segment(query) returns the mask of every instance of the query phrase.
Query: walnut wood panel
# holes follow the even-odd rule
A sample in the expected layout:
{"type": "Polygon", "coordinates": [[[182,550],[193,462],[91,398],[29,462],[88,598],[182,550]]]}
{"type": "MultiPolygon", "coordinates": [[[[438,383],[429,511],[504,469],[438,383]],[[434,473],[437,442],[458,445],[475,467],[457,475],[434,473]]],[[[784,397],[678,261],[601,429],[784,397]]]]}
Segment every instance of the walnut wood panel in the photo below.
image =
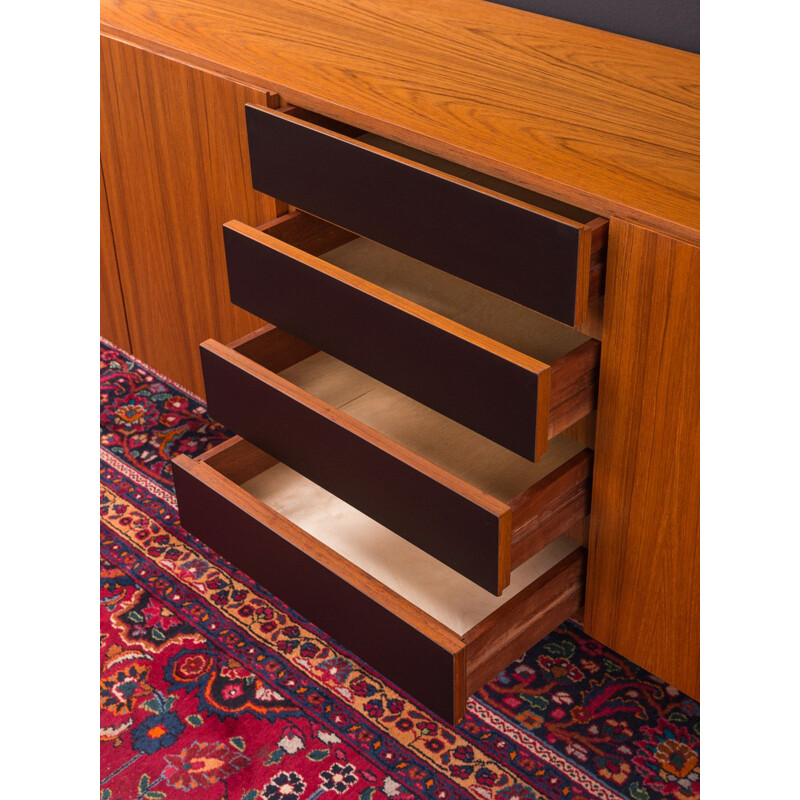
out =
{"type": "Polygon", "coordinates": [[[699,224],[699,56],[476,0],[403,0],[270,0],[111,0],[100,1],[103,30],[250,84],[279,91],[284,99],[602,214],[621,217],[697,241],[699,224]]]}
{"type": "Polygon", "coordinates": [[[612,220],[606,291],[604,333],[598,407],[586,617],[587,632],[693,697],[699,697],[699,249],[689,244],[662,236],[639,226],[612,220]]]}
{"type": "Polygon", "coordinates": [[[538,460],[547,449],[551,383],[549,366],[309,254],[237,222],[225,226],[225,245],[231,296],[233,302],[472,429],[531,460],[538,460]]]}
{"type": "Polygon", "coordinates": [[[130,352],[131,348],[124,302],[121,288],[113,235],[107,202],[105,184],[101,166],[100,183],[101,194],[100,199],[100,331],[101,335],[126,351],[130,352]]]}
{"type": "Polygon", "coordinates": [[[210,416],[265,451],[493,593],[499,594],[508,584],[510,573],[510,512],[509,507],[434,465],[372,429],[223,345],[211,340],[202,344],[202,361],[210,416]]]}
{"type": "Polygon", "coordinates": [[[588,300],[590,264],[594,227],[546,211],[372,146],[322,126],[278,111],[250,106],[245,110],[254,187],[304,210],[570,325],[583,321],[588,300]]]}
{"type": "Polygon", "coordinates": [[[455,720],[463,715],[465,706],[463,642],[455,634],[255,498],[204,463],[179,456],[172,464],[182,526],[302,614],[445,718],[455,720]]]}
{"type": "Polygon", "coordinates": [[[101,145],[105,182],[130,336],[130,348],[135,354],[194,391],[203,394],[197,343],[212,335],[228,341],[256,327],[260,321],[229,303],[223,249],[221,226],[232,215],[256,224],[276,216],[276,203],[250,188],[244,110],[246,102],[271,102],[264,93],[105,37],[101,38],[101,145]]]}

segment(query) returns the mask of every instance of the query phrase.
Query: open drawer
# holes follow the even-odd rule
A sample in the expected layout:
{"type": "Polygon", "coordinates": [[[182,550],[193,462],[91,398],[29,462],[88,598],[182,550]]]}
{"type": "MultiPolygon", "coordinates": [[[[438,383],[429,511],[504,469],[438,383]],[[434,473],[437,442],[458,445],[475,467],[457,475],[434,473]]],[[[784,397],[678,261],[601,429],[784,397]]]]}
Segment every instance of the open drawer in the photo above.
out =
{"type": "Polygon", "coordinates": [[[239,222],[227,223],[224,233],[231,299],[236,304],[532,461],[545,453],[549,440],[592,411],[596,405],[600,343],[569,327],[525,307],[415,259],[302,212],[294,212],[256,229],[239,222]]]}
{"type": "Polygon", "coordinates": [[[182,526],[442,717],[454,722],[463,717],[467,697],[582,606],[586,552],[570,539],[559,538],[513,572],[511,585],[502,599],[490,596],[453,571],[237,436],[194,460],[182,455],[172,462],[182,526]]]}
{"type": "Polygon", "coordinates": [[[590,301],[601,294],[608,221],[591,213],[310,112],[295,108],[276,110],[247,105],[246,114],[251,167],[254,188],[357,233],[511,299],[569,325],[580,325],[586,317],[590,301]]]}
{"type": "Polygon", "coordinates": [[[585,518],[589,514],[592,452],[564,436],[554,439],[545,457],[534,464],[372,378],[270,325],[228,347],[210,339],[200,347],[210,416],[309,479],[494,594],[500,594],[509,583],[511,571],[585,518]]]}

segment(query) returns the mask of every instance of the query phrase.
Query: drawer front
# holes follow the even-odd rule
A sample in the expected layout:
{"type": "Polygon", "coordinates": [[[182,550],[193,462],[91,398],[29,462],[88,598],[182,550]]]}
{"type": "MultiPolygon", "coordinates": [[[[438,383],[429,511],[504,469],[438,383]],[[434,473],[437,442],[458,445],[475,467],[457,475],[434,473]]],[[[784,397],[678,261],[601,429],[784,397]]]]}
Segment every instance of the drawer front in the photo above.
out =
{"type": "Polygon", "coordinates": [[[534,461],[544,454],[549,439],[550,367],[351,274],[297,248],[240,223],[229,223],[223,230],[232,302],[353,366],[528,459],[534,461]]]}
{"type": "Polygon", "coordinates": [[[601,218],[582,224],[358,141],[352,137],[267,108],[247,106],[246,117],[254,188],[353,231],[573,326],[583,322],[589,302],[593,252],[597,253],[600,229],[608,226],[601,218]]]}
{"type": "Polygon", "coordinates": [[[181,456],[172,463],[175,487],[183,527],[277,596],[440,715],[450,720],[463,713],[465,694],[464,646],[453,634],[407,610],[403,602],[387,590],[372,589],[372,595],[358,587],[367,583],[354,567],[344,564],[325,548],[288,521],[259,503],[240,487],[223,478],[208,466],[181,456]],[[293,544],[292,540],[305,543],[306,551],[293,544]],[[380,603],[380,596],[395,612],[380,603]]]}
{"type": "Polygon", "coordinates": [[[230,429],[491,592],[497,593],[508,585],[510,570],[511,508],[429,463],[424,459],[226,346],[212,340],[202,344],[201,355],[209,415],[230,429]]]}

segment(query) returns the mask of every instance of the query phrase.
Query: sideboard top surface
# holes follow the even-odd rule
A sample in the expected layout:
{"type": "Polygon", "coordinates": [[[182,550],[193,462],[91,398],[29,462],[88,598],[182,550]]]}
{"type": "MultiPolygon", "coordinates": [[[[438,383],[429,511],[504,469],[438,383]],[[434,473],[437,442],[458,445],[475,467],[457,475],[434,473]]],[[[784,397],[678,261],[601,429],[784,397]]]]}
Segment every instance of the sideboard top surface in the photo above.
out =
{"type": "Polygon", "coordinates": [[[696,243],[699,233],[699,57],[689,53],[477,0],[188,0],[101,0],[102,33],[256,87],[278,91],[287,102],[298,104],[605,215],[640,223],[696,243]]]}

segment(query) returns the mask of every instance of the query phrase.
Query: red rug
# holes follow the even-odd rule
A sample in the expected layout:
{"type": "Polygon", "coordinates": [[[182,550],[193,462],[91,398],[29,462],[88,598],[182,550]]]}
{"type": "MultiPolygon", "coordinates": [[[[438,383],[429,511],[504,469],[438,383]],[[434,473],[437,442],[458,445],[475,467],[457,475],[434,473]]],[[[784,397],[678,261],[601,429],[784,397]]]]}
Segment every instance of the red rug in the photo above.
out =
{"type": "Polygon", "coordinates": [[[456,727],[444,723],[179,527],[168,461],[178,453],[198,454],[231,435],[209,420],[199,399],[106,342],[101,347],[101,800],[192,798],[200,800],[310,800],[314,798],[452,798],[653,800],[699,798],[699,704],[586,636],[575,621],[563,625],[469,699],[467,717],[456,727]]]}

